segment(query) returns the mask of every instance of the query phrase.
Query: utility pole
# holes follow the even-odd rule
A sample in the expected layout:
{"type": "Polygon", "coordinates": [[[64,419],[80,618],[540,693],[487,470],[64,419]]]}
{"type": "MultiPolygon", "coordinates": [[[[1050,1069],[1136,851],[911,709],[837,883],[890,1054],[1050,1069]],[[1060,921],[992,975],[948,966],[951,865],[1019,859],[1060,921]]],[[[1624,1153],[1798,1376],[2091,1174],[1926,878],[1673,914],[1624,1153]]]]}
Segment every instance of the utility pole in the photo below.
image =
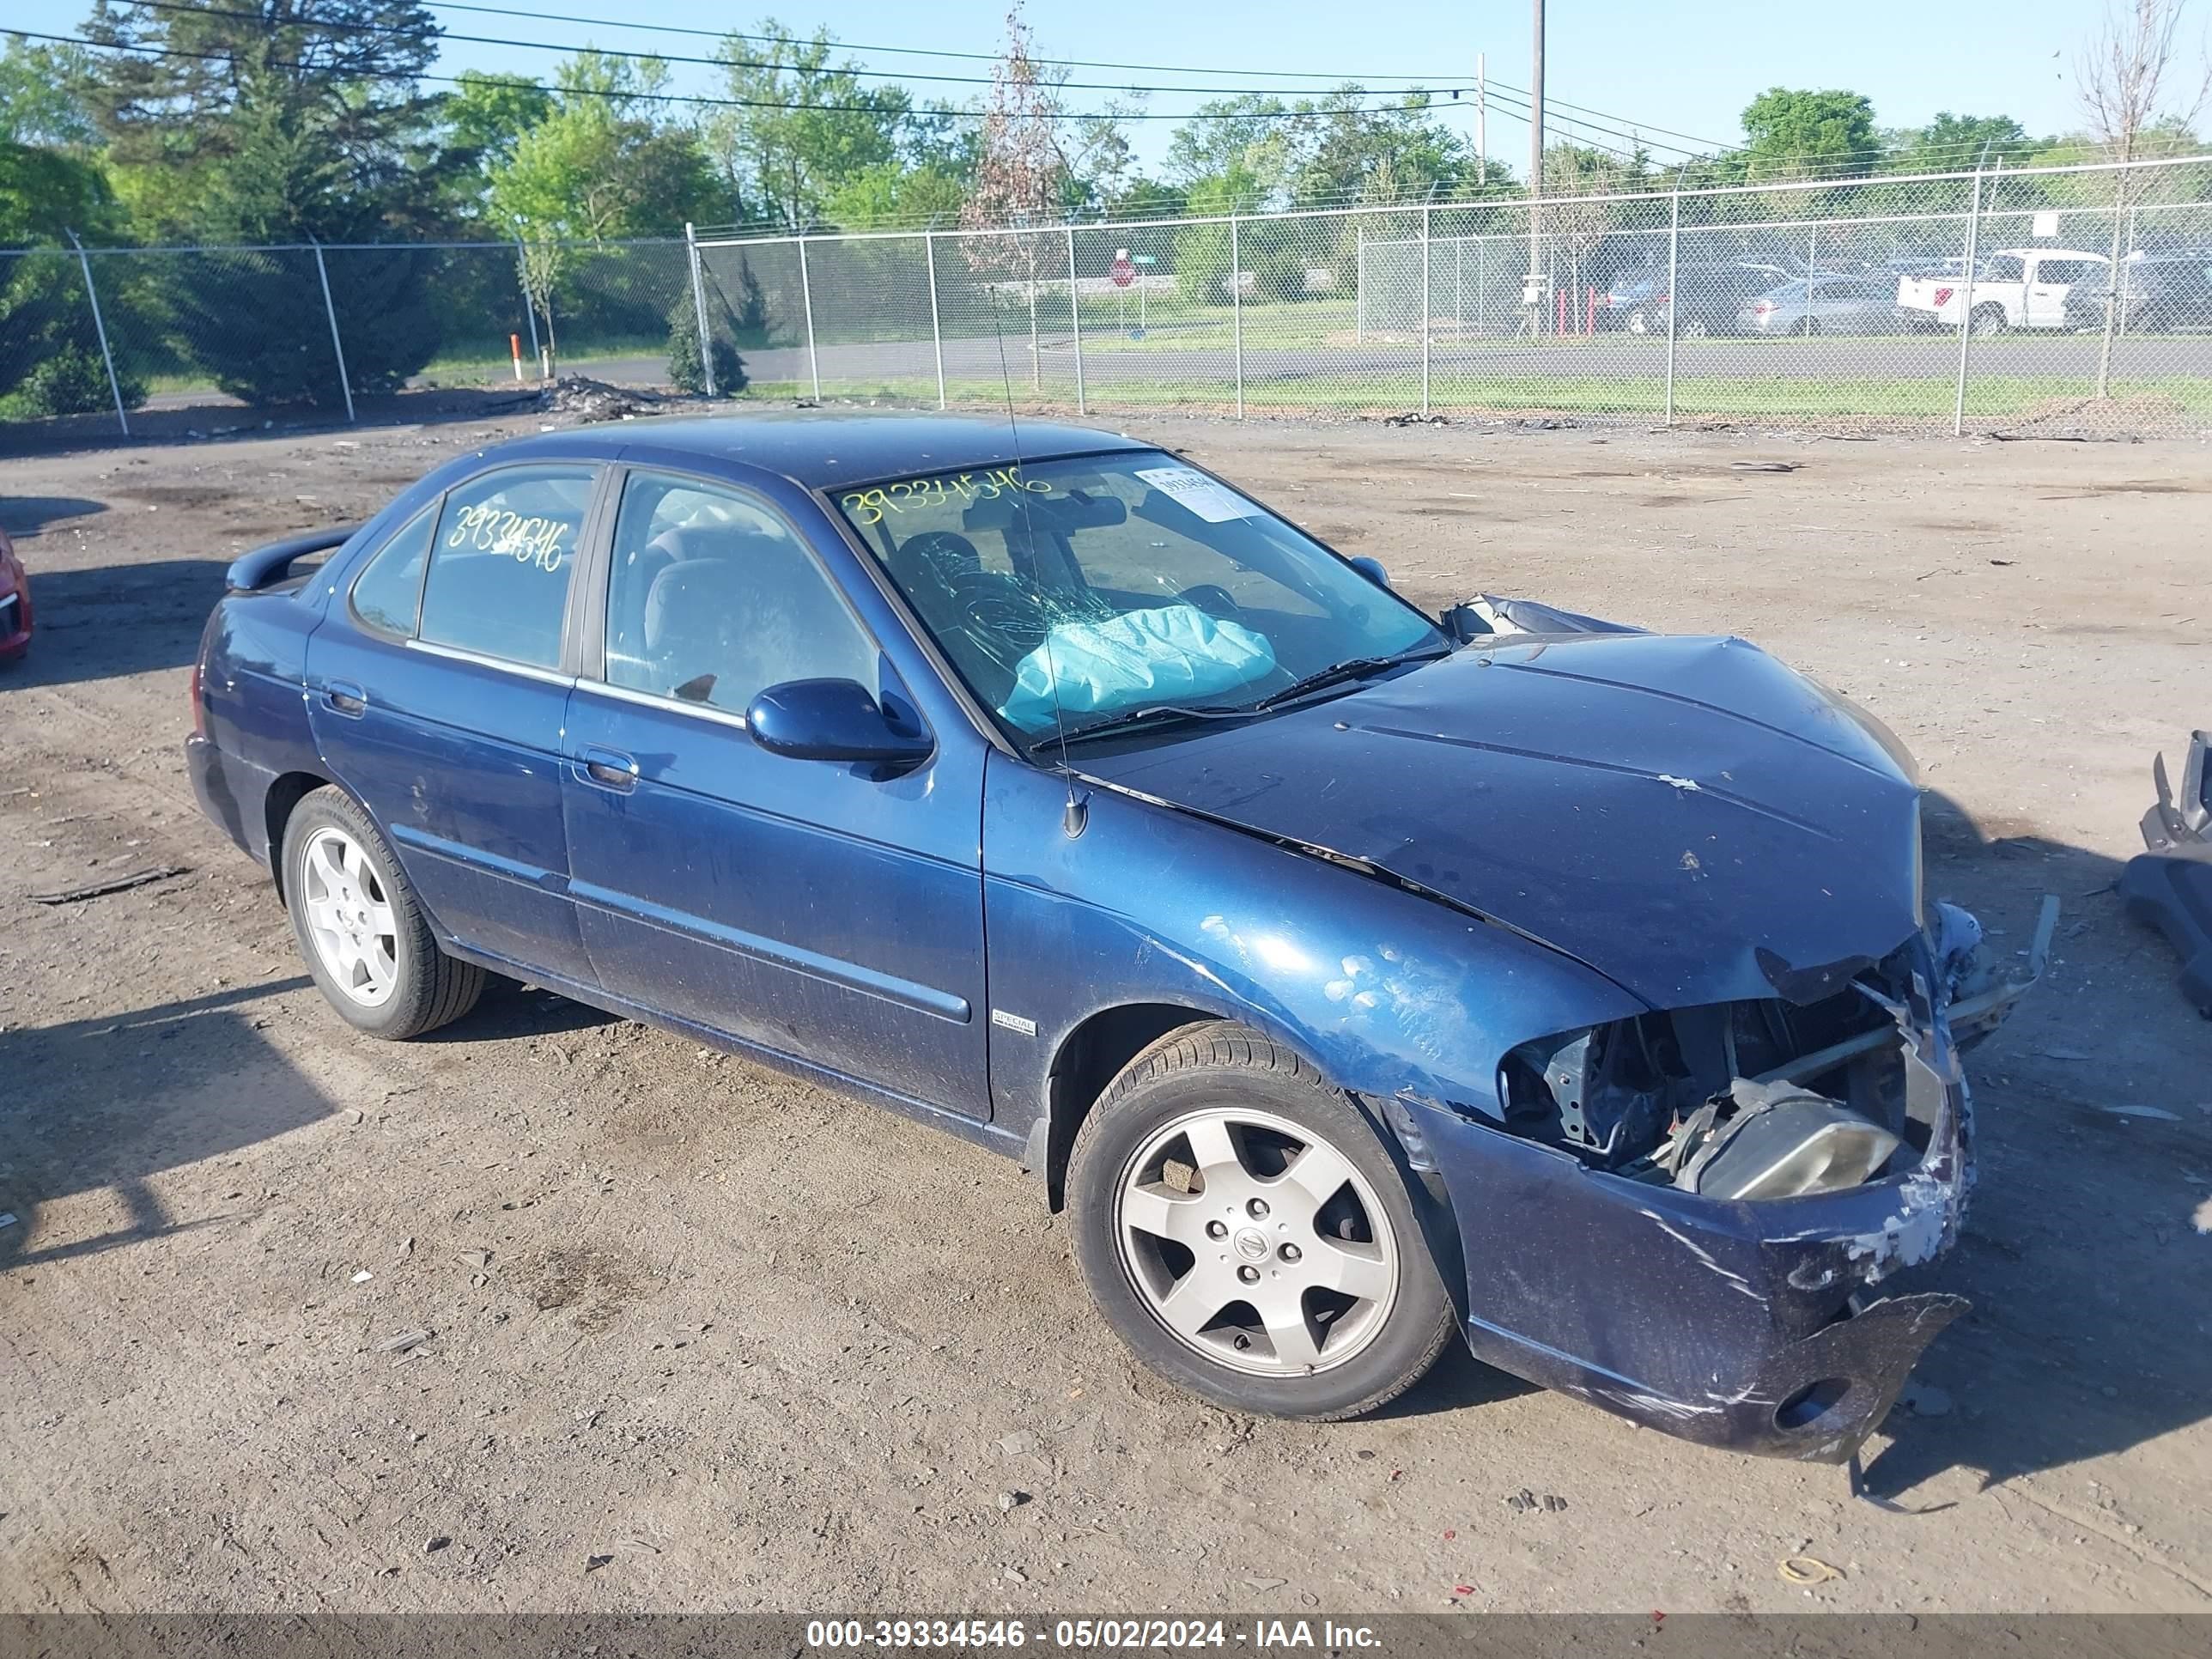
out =
{"type": "Polygon", "coordinates": [[[1545,21],[1544,0],[1533,0],[1532,77],[1530,93],[1530,159],[1528,187],[1528,200],[1529,269],[1528,289],[1532,317],[1531,337],[1541,332],[1543,299],[1540,288],[1542,278],[1541,249],[1538,206],[1542,192],[1545,21]]]}
{"type": "Polygon", "coordinates": [[[1479,189],[1486,186],[1486,55],[1479,52],[1477,58],[1476,95],[1476,123],[1478,184],[1479,189]]]}

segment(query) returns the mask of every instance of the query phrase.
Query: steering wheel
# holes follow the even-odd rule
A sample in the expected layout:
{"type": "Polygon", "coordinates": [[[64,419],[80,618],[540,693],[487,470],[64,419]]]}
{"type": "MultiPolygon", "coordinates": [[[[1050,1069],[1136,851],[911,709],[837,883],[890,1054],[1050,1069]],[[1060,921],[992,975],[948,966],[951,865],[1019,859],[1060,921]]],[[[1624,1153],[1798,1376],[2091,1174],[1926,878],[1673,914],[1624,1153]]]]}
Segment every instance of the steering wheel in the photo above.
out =
{"type": "Polygon", "coordinates": [[[1243,608],[1225,588],[1217,584],[1205,583],[1182,590],[1177,597],[1181,602],[1193,606],[1217,620],[1236,621],[1243,616],[1243,608]]]}

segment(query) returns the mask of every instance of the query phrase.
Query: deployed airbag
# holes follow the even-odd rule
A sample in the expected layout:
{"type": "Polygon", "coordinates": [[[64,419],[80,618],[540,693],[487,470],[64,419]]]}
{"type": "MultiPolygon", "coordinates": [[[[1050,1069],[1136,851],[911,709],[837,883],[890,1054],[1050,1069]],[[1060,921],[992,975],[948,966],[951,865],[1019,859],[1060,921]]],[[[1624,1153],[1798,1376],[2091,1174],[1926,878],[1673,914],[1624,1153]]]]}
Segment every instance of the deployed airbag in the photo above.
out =
{"type": "Polygon", "coordinates": [[[1187,604],[1131,611],[1108,620],[1056,623],[1044,641],[1018,664],[1015,686],[1000,712],[1025,730],[1042,730],[1060,714],[1091,714],[1214,695],[1261,679],[1275,668],[1275,655],[1267,638],[1235,623],[1217,619],[1187,604]]]}

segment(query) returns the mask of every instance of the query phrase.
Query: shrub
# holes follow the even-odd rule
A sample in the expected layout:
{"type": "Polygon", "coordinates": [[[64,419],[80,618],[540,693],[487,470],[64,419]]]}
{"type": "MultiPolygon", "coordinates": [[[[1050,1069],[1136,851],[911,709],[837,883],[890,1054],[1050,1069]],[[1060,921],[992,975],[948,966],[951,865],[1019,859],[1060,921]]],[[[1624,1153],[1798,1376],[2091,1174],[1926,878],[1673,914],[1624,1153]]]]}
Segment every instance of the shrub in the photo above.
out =
{"type": "MultiPolygon", "coordinates": [[[[221,389],[251,404],[340,406],[344,400],[332,351],[329,321],[312,251],[288,250],[214,252],[193,257],[173,301],[180,343],[221,389]]],[[[407,248],[344,248],[327,252],[331,301],[337,311],[349,378],[356,394],[392,391],[430,359],[441,342],[437,319],[423,296],[426,256],[407,248]]]]}
{"type": "MultiPolygon", "coordinates": [[[[0,283],[0,392],[15,414],[25,418],[112,410],[112,397],[77,263],[70,255],[38,252],[11,262],[18,268],[9,280],[0,283]]],[[[120,388],[126,407],[137,407],[148,395],[145,382],[125,362],[118,365],[120,388]]],[[[109,295],[111,313],[114,312],[115,296],[109,295]]]]}
{"type": "MultiPolygon", "coordinates": [[[[702,369],[696,309],[693,297],[686,293],[670,311],[668,374],[672,386],[692,396],[706,396],[707,386],[702,369]]],[[[737,347],[722,330],[714,330],[710,348],[715,392],[719,395],[732,395],[744,388],[748,378],[737,347]]]]}

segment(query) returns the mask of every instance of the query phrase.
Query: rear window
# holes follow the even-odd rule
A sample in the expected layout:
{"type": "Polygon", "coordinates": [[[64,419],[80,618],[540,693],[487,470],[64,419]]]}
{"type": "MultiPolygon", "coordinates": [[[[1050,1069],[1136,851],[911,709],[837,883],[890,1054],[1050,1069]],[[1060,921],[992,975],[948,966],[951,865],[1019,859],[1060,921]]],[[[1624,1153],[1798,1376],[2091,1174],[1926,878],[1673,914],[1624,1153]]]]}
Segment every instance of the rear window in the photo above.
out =
{"type": "Polygon", "coordinates": [[[373,556],[353,586],[351,601],[356,618],[375,630],[403,638],[413,635],[418,618],[423,567],[434,526],[435,508],[427,508],[398,532],[373,556]]]}
{"type": "Polygon", "coordinates": [[[596,471],[586,465],[507,467],[480,477],[450,491],[440,514],[422,605],[419,635],[424,641],[527,665],[558,668],[571,574],[596,471]]]}

